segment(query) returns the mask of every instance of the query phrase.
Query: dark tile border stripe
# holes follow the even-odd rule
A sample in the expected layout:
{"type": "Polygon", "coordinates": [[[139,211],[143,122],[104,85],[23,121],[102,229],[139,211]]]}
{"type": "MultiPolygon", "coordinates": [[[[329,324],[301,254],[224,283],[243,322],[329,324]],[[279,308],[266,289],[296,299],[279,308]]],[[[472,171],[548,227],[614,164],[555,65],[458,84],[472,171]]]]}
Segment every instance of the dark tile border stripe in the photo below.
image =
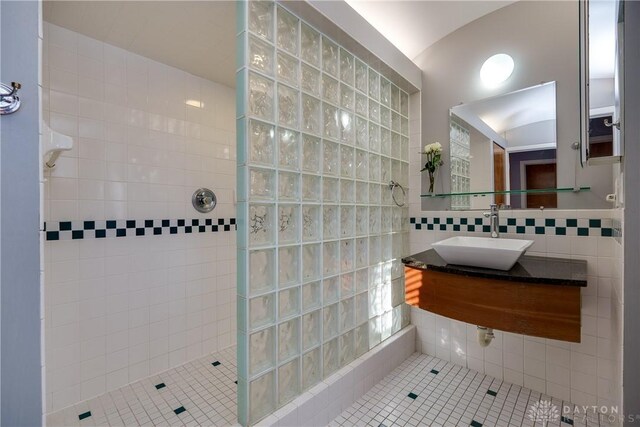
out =
{"type": "Polygon", "coordinates": [[[129,237],[159,235],[190,234],[212,232],[224,232],[237,230],[236,218],[210,218],[206,219],[175,219],[131,220],[103,220],[46,222],[44,228],[47,241],[109,238],[118,237],[129,237]]]}
{"type": "MultiPolygon", "coordinates": [[[[587,219],[565,218],[500,218],[499,229],[500,233],[540,235],[554,235],[614,237],[618,232],[612,219],[587,219]]],[[[467,232],[486,233],[490,232],[489,220],[485,218],[453,217],[410,217],[410,228],[416,230],[467,232]]]]}

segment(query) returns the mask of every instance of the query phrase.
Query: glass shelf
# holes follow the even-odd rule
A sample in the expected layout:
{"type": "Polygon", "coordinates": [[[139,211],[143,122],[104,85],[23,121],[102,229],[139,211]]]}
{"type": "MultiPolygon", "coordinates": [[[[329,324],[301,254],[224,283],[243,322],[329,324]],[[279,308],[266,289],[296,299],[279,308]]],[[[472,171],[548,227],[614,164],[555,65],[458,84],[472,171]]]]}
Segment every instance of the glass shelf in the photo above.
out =
{"type": "Polygon", "coordinates": [[[436,197],[441,198],[453,196],[471,196],[476,197],[480,196],[483,197],[489,195],[525,194],[536,194],[559,193],[577,192],[590,191],[591,187],[580,187],[577,189],[570,187],[565,188],[552,188],[542,189],[520,190],[492,191],[470,192],[449,193],[433,194],[423,194],[419,197],[436,197]]]}

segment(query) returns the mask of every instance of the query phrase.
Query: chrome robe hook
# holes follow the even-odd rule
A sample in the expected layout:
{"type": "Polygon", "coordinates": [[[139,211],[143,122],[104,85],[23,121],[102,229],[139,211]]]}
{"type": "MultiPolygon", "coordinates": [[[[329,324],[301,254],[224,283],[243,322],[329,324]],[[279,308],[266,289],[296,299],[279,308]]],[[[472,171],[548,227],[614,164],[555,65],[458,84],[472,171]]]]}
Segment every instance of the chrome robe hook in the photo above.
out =
{"type": "Polygon", "coordinates": [[[21,102],[19,97],[17,94],[18,90],[21,89],[21,84],[16,82],[12,82],[10,86],[0,82],[0,115],[10,114],[13,113],[19,109],[21,102]]]}

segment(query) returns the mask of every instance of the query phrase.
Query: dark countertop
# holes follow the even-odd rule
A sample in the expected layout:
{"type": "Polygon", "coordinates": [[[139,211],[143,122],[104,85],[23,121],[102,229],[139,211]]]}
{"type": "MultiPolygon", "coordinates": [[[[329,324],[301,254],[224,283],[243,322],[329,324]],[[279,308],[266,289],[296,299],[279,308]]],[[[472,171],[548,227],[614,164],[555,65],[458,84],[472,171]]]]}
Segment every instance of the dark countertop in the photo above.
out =
{"type": "Polygon", "coordinates": [[[546,284],[587,287],[587,262],[583,260],[530,256],[525,255],[508,271],[489,269],[459,265],[447,264],[434,250],[432,249],[401,259],[405,266],[418,269],[429,270],[474,277],[541,284],[546,284]]]}

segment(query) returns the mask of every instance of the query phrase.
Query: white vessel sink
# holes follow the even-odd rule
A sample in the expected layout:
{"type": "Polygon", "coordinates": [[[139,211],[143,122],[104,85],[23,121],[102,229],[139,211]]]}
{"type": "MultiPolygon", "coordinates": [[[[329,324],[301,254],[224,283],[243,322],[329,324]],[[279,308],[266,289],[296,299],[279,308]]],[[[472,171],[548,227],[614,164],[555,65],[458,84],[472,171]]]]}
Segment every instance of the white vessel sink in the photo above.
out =
{"type": "Polygon", "coordinates": [[[433,249],[449,264],[454,264],[502,270],[509,270],[535,241],[528,240],[475,237],[455,236],[432,244],[433,249]]]}

